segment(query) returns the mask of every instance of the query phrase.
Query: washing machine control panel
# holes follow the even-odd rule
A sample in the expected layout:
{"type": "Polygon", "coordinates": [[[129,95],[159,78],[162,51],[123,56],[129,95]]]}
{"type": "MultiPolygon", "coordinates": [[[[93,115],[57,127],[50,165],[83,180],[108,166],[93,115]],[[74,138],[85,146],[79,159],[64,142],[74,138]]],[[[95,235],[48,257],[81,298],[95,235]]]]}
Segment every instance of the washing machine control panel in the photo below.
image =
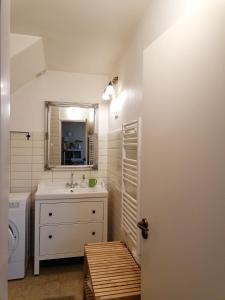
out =
{"type": "Polygon", "coordinates": [[[9,208],[19,208],[20,206],[20,205],[19,201],[12,201],[10,202],[9,203],[9,208]]]}

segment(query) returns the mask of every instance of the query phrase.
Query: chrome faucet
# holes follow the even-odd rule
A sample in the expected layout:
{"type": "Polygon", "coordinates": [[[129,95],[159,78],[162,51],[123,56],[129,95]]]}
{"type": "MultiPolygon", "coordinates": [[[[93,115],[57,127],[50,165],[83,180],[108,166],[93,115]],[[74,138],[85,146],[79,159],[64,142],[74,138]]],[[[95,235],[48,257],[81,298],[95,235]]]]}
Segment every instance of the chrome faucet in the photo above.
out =
{"type": "Polygon", "coordinates": [[[70,187],[73,188],[74,188],[74,174],[75,173],[71,172],[70,183],[70,187]]]}
{"type": "Polygon", "coordinates": [[[72,170],[70,177],[70,182],[68,182],[67,181],[66,186],[70,188],[74,188],[78,186],[78,183],[74,182],[74,173],[72,170]]]}

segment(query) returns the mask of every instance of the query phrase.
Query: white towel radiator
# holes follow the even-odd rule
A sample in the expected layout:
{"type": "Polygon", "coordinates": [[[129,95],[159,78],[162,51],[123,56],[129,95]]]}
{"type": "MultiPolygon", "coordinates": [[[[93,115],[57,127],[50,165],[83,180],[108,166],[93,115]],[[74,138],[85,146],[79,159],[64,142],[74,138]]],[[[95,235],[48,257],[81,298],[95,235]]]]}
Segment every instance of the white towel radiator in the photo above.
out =
{"type": "Polygon", "coordinates": [[[137,224],[140,219],[141,214],[140,199],[140,178],[141,156],[141,118],[132,122],[123,124],[122,129],[122,145],[123,149],[122,154],[122,213],[121,217],[122,233],[124,237],[126,243],[128,247],[131,251],[134,257],[138,263],[140,263],[141,243],[141,236],[140,231],[137,226],[137,224]]]}

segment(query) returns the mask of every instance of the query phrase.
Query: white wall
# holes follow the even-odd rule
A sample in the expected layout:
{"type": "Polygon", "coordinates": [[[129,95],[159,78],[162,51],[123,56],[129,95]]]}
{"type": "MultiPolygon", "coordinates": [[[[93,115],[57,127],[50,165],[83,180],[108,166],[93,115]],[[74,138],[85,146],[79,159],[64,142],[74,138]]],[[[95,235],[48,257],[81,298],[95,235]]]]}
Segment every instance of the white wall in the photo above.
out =
{"type": "Polygon", "coordinates": [[[8,265],[8,235],[7,237],[8,229],[8,154],[8,131],[9,109],[9,40],[9,1],[5,0],[0,0],[0,52],[1,56],[0,61],[0,78],[1,82],[0,101],[0,300],[7,300],[7,279],[8,271],[7,273],[8,265]]]}
{"type": "Polygon", "coordinates": [[[11,58],[23,51],[27,48],[34,44],[41,39],[41,37],[35,36],[26,35],[20,34],[10,33],[10,58],[11,58]]]}
{"type": "Polygon", "coordinates": [[[21,87],[29,81],[35,78],[37,74],[41,72],[46,69],[43,41],[41,37],[24,35],[18,34],[10,34],[10,67],[11,75],[11,93],[12,93],[21,87]]]}
{"type": "Polygon", "coordinates": [[[128,122],[136,119],[141,113],[142,91],[142,81],[143,59],[143,50],[148,46],[169,28],[175,24],[180,17],[191,12],[193,5],[199,5],[197,4],[203,0],[171,0],[167,1],[163,0],[149,0],[149,6],[139,24],[131,40],[129,45],[118,62],[113,74],[119,76],[117,96],[111,103],[110,107],[109,124],[109,131],[121,128],[122,122],[128,122]],[[118,112],[119,117],[115,120],[114,116],[114,112],[118,112]]]}
{"type": "Polygon", "coordinates": [[[12,96],[11,103],[11,107],[10,130],[20,130],[39,131],[44,131],[44,101],[54,101],[86,103],[101,103],[101,95],[108,81],[107,76],[63,72],[51,71],[47,71],[45,74],[29,82],[21,88],[16,91],[12,96]]]}

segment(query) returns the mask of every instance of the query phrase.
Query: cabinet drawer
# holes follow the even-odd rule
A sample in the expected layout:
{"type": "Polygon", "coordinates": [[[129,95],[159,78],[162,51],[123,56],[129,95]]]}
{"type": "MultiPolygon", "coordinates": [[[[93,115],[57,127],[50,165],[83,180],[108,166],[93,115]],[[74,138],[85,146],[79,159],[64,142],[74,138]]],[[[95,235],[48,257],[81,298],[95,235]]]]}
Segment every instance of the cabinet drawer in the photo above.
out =
{"type": "Polygon", "coordinates": [[[101,242],[103,238],[103,227],[102,223],[87,223],[89,224],[56,225],[52,225],[40,227],[40,255],[45,255],[62,254],[71,253],[69,254],[75,253],[79,251],[83,252],[84,246],[87,243],[97,242],[101,242]]]}
{"type": "Polygon", "coordinates": [[[95,221],[103,221],[103,202],[80,202],[72,203],[66,202],[41,204],[40,221],[41,224],[47,224],[66,223],[85,222],[90,221],[88,222],[95,221]]]}

